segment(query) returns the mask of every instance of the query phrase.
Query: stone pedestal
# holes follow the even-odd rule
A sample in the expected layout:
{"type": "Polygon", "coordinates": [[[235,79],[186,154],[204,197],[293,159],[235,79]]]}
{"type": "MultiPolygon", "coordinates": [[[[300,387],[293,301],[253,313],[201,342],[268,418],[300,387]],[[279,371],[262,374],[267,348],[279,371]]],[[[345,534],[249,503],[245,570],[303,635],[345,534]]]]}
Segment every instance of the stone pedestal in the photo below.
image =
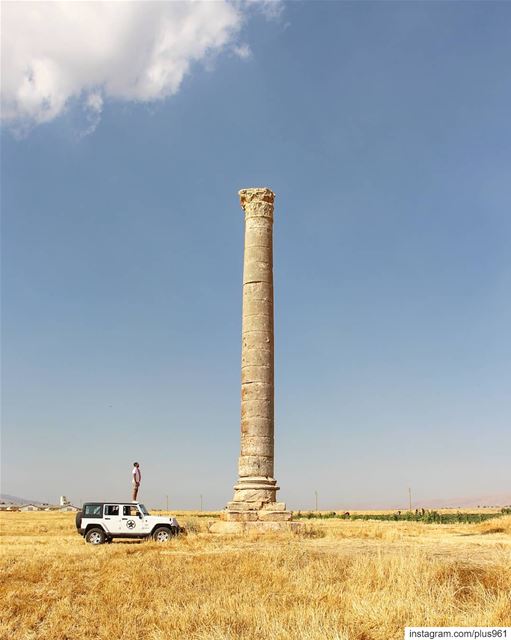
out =
{"type": "Polygon", "coordinates": [[[276,493],[279,488],[274,477],[274,340],[273,289],[273,227],[274,193],[266,188],[243,189],[239,193],[241,206],[245,213],[245,237],[243,283],[241,384],[241,448],[238,466],[238,480],[234,488],[234,498],[227,505],[222,517],[224,523],[243,523],[251,526],[257,522],[263,529],[266,523],[286,523],[292,518],[284,503],[277,502],[276,493]]]}
{"type": "Polygon", "coordinates": [[[209,531],[214,534],[231,535],[267,533],[300,533],[304,526],[302,522],[288,521],[265,521],[258,520],[254,521],[218,521],[211,525],[209,531]]]}

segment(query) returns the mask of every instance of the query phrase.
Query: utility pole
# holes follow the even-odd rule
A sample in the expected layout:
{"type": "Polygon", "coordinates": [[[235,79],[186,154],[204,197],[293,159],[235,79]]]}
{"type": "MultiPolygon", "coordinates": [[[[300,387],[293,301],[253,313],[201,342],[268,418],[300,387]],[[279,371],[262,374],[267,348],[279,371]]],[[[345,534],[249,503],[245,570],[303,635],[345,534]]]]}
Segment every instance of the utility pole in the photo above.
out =
{"type": "Polygon", "coordinates": [[[166,495],[166,510],[169,511],[169,497],[170,496],[166,495]]]}
{"type": "Polygon", "coordinates": [[[203,496],[201,493],[200,498],[200,510],[202,513],[203,509],[203,496]]]}
{"type": "Polygon", "coordinates": [[[314,491],[315,495],[315,510],[317,513],[318,509],[318,494],[317,490],[314,491]]]}
{"type": "Polygon", "coordinates": [[[409,495],[409,510],[412,511],[412,499],[411,488],[408,489],[409,495]]]}

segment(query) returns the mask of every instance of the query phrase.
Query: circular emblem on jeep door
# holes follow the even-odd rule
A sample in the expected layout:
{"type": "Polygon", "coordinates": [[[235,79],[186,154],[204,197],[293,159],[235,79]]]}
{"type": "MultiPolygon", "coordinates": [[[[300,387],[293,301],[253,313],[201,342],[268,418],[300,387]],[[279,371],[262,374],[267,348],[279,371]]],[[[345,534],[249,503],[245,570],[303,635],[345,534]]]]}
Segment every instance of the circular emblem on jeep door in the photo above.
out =
{"type": "Polygon", "coordinates": [[[128,529],[134,529],[136,524],[134,520],[128,520],[126,524],[126,525],[128,529]]]}

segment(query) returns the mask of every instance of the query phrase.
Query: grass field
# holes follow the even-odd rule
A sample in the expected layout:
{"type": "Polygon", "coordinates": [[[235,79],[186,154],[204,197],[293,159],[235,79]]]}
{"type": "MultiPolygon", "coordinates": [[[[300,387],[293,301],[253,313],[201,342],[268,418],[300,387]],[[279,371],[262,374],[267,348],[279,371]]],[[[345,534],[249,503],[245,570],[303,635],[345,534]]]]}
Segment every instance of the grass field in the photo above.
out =
{"type": "Polygon", "coordinates": [[[302,534],[220,537],[207,534],[208,516],[190,513],[180,513],[180,521],[187,523],[190,533],[161,546],[154,542],[120,541],[98,547],[87,545],[74,529],[74,513],[1,513],[1,603],[0,638],[20,640],[83,640],[87,639],[202,640],[391,640],[403,637],[404,626],[511,626],[511,515],[476,524],[428,524],[416,522],[379,522],[335,519],[307,520],[302,534]]]}

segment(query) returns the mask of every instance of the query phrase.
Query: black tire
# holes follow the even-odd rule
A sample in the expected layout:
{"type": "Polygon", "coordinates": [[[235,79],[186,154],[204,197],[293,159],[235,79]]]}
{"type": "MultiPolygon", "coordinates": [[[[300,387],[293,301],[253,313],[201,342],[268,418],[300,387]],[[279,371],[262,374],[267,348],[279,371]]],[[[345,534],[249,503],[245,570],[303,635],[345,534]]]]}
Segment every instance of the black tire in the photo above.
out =
{"type": "Polygon", "coordinates": [[[92,544],[97,545],[105,543],[106,539],[105,531],[99,527],[93,527],[86,532],[85,538],[86,542],[92,544]]]}
{"type": "Polygon", "coordinates": [[[153,540],[157,542],[164,543],[168,542],[173,536],[173,533],[170,527],[166,526],[159,526],[155,528],[152,534],[153,540]]]}
{"type": "Polygon", "coordinates": [[[83,514],[83,512],[82,511],[78,511],[76,514],[75,521],[77,530],[79,530],[81,529],[81,525],[83,514]]]}

